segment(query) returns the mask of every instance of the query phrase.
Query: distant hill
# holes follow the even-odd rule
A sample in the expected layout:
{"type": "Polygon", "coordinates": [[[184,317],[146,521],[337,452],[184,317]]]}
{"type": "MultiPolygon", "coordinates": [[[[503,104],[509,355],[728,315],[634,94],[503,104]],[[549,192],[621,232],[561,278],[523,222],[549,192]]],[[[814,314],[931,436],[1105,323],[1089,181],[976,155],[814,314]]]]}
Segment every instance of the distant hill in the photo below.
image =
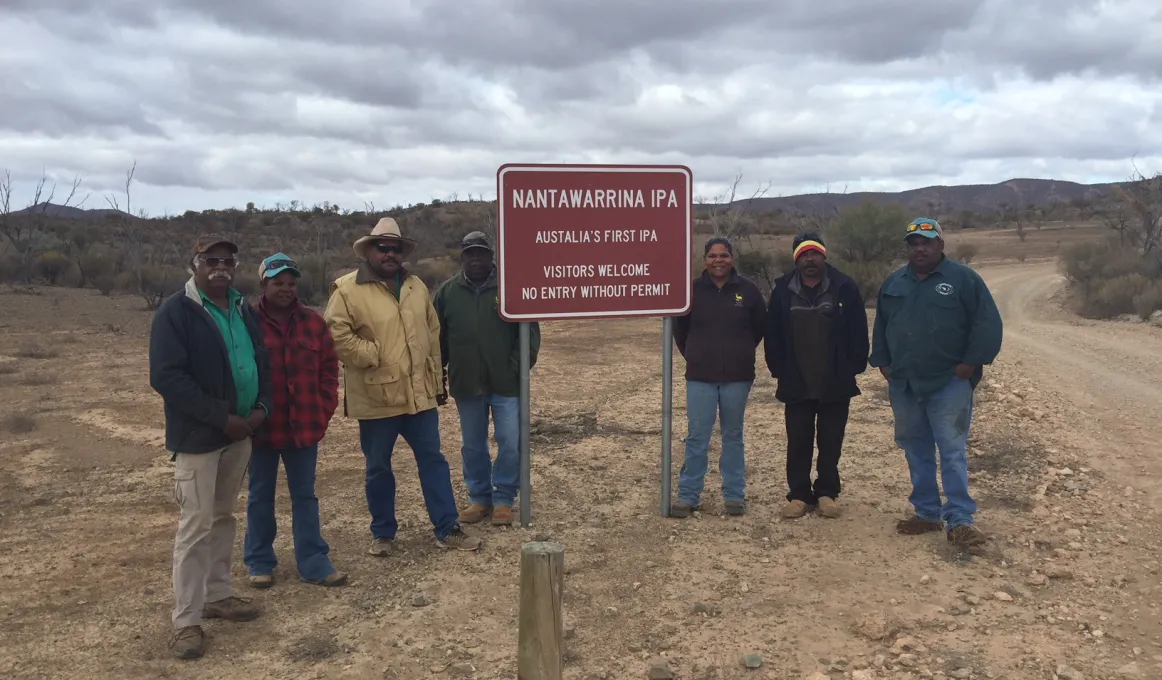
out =
{"type": "Polygon", "coordinates": [[[49,203],[40,203],[9,214],[13,217],[38,214],[42,213],[47,217],[58,219],[105,219],[110,216],[125,217],[133,217],[123,211],[106,208],[102,209],[86,209],[49,203]]]}
{"type": "Polygon", "coordinates": [[[1001,183],[986,185],[934,186],[898,192],[824,193],[736,200],[735,205],[744,204],[749,212],[767,213],[772,212],[811,213],[827,207],[843,208],[868,201],[879,204],[899,204],[918,214],[934,213],[947,214],[966,210],[980,215],[995,212],[1005,206],[1012,208],[1067,203],[1077,200],[1095,201],[1110,195],[1115,185],[1110,183],[1089,185],[1059,180],[1031,179],[1012,179],[1001,183]]]}

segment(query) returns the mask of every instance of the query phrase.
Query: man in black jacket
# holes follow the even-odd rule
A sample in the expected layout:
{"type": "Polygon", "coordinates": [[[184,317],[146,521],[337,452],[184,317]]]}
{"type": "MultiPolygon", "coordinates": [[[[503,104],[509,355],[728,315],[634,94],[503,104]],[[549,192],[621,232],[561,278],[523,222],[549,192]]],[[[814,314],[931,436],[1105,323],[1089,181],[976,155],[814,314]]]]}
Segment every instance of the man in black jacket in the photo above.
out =
{"type": "Polygon", "coordinates": [[[738,274],[733,266],[734,249],[728,238],[716,237],[708,240],[705,247],[705,272],[693,282],[692,306],[688,314],[676,319],[674,333],[677,348],[686,361],[686,390],[688,426],[683,463],[680,473],[678,501],[671,506],[671,517],[687,517],[698,507],[708,463],[708,449],[716,418],[721,416],[722,450],[719,466],[722,479],[722,493],[727,514],[742,515],[745,511],[746,469],[743,436],[745,410],[755,375],[756,346],[763,340],[765,321],[765,302],[761,292],[754,283],[738,274]]]}
{"type": "Polygon", "coordinates": [[[209,235],[198,240],[185,289],[165,300],[153,318],[149,350],[151,387],[163,397],[166,420],[166,445],[174,461],[175,497],[181,511],[173,553],[174,606],[172,616],[175,633],[169,646],[177,658],[190,659],[202,656],[204,649],[203,619],[220,618],[232,621],[249,621],[259,616],[257,607],[233,595],[230,579],[236,524],[233,512],[251,454],[251,435],[264,423],[270,402],[270,366],[256,315],[233,285],[238,246],[223,238],[209,235]]]}
{"type": "Polygon", "coordinates": [[[823,517],[839,517],[838,496],[842,488],[838,468],[851,399],[860,393],[855,377],[866,370],[869,352],[868,326],[864,303],[856,282],[826,262],[826,248],[819,234],[805,232],[792,241],[796,268],[776,282],[769,305],[765,349],[767,366],[778,383],[776,398],[785,403],[785,422],[787,434],[787,482],[790,489],[781,515],[788,519],[800,518],[816,505],[823,517]],[[818,442],[817,480],[812,486],[811,470],[816,438],[818,442]]]}

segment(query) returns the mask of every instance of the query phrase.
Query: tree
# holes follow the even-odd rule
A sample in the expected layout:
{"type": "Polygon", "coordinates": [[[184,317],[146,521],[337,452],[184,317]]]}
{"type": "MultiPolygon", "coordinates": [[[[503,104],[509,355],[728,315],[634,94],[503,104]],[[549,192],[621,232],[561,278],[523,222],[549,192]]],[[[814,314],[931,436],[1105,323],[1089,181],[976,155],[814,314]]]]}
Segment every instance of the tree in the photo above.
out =
{"type": "Polygon", "coordinates": [[[873,304],[883,282],[903,253],[903,230],[910,220],[903,206],[894,204],[886,205],[865,202],[859,205],[843,209],[831,229],[822,234],[827,242],[828,258],[855,280],[867,304],[873,304]]]}
{"type": "MultiPolygon", "coordinates": [[[[38,237],[44,230],[48,217],[47,213],[56,194],[57,185],[54,180],[50,188],[48,174],[44,172],[34,189],[33,196],[26,209],[18,215],[12,215],[11,205],[13,190],[11,174],[6,170],[0,181],[0,235],[4,236],[15,250],[21,278],[27,282],[33,274],[33,247],[38,237]]],[[[82,179],[77,175],[63,203],[56,207],[68,208],[81,206],[87,200],[88,194],[75,205],[71,205],[76,198],[82,179]]]]}
{"type": "Polygon", "coordinates": [[[1162,244],[1162,173],[1156,173],[1151,177],[1147,177],[1136,167],[1129,183],[1115,186],[1115,204],[1113,208],[1117,220],[1111,224],[1119,234],[1124,244],[1136,247],[1143,255],[1149,255],[1162,244]]]}

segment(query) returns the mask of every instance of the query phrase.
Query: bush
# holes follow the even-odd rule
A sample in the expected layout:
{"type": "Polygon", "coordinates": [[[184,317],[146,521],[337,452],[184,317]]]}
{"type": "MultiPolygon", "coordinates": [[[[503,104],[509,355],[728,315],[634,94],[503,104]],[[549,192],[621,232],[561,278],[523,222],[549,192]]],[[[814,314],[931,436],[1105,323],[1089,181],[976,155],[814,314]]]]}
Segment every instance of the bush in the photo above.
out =
{"type": "Polygon", "coordinates": [[[866,202],[860,205],[843,209],[836,223],[824,236],[827,241],[829,259],[850,263],[894,263],[904,255],[904,228],[909,222],[909,216],[901,205],[882,205],[866,202]]]}
{"type": "Polygon", "coordinates": [[[1060,255],[1060,265],[1074,299],[1075,312],[1088,318],[1107,319],[1126,314],[1136,314],[1145,320],[1162,307],[1162,269],[1153,258],[1144,257],[1133,249],[1119,244],[1114,240],[1100,243],[1080,243],[1066,247],[1060,255]]]}
{"type": "Polygon", "coordinates": [[[1149,287],[1142,291],[1133,298],[1133,305],[1135,312],[1142,320],[1146,321],[1150,320],[1155,312],[1162,311],[1162,281],[1154,281],[1149,287]]]}
{"type": "Polygon", "coordinates": [[[60,279],[73,265],[68,258],[58,251],[52,250],[43,253],[37,256],[33,263],[34,272],[50,285],[56,285],[60,279]]]}
{"type": "Polygon", "coordinates": [[[963,243],[956,246],[953,258],[965,264],[970,264],[979,252],[979,248],[976,244],[970,243],[963,243]]]}
{"type": "Polygon", "coordinates": [[[836,263],[836,267],[849,276],[855,281],[867,307],[874,307],[878,297],[880,289],[887,278],[896,268],[893,263],[876,263],[836,263]]]}

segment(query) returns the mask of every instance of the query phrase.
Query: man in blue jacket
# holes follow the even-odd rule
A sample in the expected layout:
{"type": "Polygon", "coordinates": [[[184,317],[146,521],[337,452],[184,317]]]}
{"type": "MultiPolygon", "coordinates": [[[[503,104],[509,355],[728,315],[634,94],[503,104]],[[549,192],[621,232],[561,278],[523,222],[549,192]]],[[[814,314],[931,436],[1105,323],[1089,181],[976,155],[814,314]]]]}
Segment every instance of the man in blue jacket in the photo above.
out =
{"type": "Polygon", "coordinates": [[[983,279],[972,269],[945,257],[941,226],[934,220],[920,217],[906,227],[905,238],[909,264],[892,274],[883,284],[878,299],[870,361],[889,382],[889,392],[895,419],[896,444],[903,449],[909,466],[913,489],[910,499],[916,514],[897,523],[897,531],[908,536],[946,529],[949,542],[963,548],[984,544],[986,537],[972,523],[977,507],[969,492],[966,451],[972,415],[974,390],[982,378],[984,365],[992,363],[1001,350],[1003,326],[999,311],[983,279]],[[940,488],[937,483],[937,449],[946,503],[941,504],[940,488]]]}
{"type": "Polygon", "coordinates": [[[852,398],[860,394],[855,378],[866,370],[869,346],[867,317],[862,296],[855,281],[827,262],[826,247],[818,233],[802,233],[794,239],[792,249],[796,268],[777,281],[771,294],[765,343],[766,364],[778,383],[776,398],[786,404],[784,413],[787,436],[787,502],[781,513],[786,520],[805,516],[815,505],[822,516],[832,519],[840,515],[837,500],[842,487],[838,467],[852,398]],[[817,478],[812,486],[811,471],[816,440],[818,444],[817,478]]]}

